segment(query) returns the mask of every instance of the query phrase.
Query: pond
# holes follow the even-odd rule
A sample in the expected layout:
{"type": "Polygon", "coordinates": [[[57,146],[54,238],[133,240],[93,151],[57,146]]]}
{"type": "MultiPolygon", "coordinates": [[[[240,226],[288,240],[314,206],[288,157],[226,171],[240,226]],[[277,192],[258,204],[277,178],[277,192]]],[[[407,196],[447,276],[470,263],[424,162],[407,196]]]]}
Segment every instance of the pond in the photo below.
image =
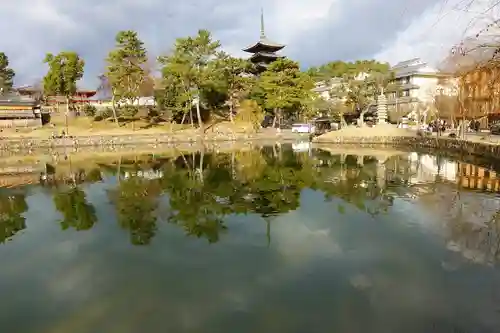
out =
{"type": "Polygon", "coordinates": [[[0,189],[0,296],[0,326],[3,332],[41,333],[214,332],[300,332],[399,332],[500,332],[500,321],[500,203],[496,195],[500,190],[495,171],[435,156],[416,153],[333,148],[312,149],[306,145],[281,145],[221,152],[208,150],[177,155],[121,156],[92,164],[63,161],[46,165],[37,180],[0,189]]]}

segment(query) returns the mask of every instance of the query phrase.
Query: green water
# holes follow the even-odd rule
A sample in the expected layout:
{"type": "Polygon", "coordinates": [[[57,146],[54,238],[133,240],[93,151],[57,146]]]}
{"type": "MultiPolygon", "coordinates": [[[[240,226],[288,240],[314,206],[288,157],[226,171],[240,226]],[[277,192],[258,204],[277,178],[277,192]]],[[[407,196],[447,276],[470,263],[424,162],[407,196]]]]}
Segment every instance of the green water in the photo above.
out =
{"type": "Polygon", "coordinates": [[[117,158],[87,171],[73,164],[70,175],[59,174],[57,165],[48,167],[39,184],[0,190],[0,296],[0,332],[45,333],[207,332],[212,333],[297,332],[382,332],[500,332],[500,271],[496,265],[500,243],[500,205],[495,193],[474,191],[458,187],[453,177],[453,164],[445,168],[443,159],[426,156],[442,166],[434,172],[406,154],[390,157],[384,161],[368,156],[363,157],[312,150],[296,153],[288,145],[246,152],[186,154],[175,159],[157,155],[146,158],[117,158]]]}

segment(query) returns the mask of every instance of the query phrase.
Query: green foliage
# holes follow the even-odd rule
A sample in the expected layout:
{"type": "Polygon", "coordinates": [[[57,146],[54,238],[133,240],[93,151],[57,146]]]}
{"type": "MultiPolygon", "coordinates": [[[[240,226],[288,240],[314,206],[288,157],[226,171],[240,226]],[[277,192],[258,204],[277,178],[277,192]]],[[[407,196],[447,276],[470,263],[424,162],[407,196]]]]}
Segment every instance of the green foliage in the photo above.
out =
{"type": "Polygon", "coordinates": [[[209,72],[212,76],[212,84],[219,92],[223,92],[230,108],[230,116],[232,116],[237,103],[248,96],[255,83],[255,77],[246,74],[250,71],[251,63],[247,60],[239,58],[234,58],[223,52],[219,52],[215,60],[210,63],[210,68],[209,72]]]}
{"type": "Polygon", "coordinates": [[[239,107],[239,111],[236,116],[236,120],[243,123],[247,123],[251,124],[254,131],[259,130],[261,124],[264,119],[264,113],[260,106],[258,105],[256,101],[250,100],[243,100],[239,107]]]}
{"type": "Polygon", "coordinates": [[[13,69],[9,68],[9,60],[7,56],[4,52],[0,52],[0,90],[6,92],[11,90],[13,86],[13,82],[15,75],[15,73],[13,69]]]}
{"type": "Polygon", "coordinates": [[[85,106],[84,104],[83,110],[84,114],[88,117],[95,117],[97,113],[97,108],[93,105],[86,104],[85,106]]]}
{"type": "Polygon", "coordinates": [[[65,230],[69,228],[73,228],[78,231],[91,229],[97,221],[95,209],[92,205],[87,202],[85,192],[81,189],[77,187],[71,187],[71,188],[57,192],[53,198],[56,209],[62,213],[63,219],[60,223],[62,229],[65,230]]]}
{"type": "Polygon", "coordinates": [[[137,177],[130,177],[132,178],[120,181],[116,189],[111,190],[109,194],[111,200],[114,204],[116,211],[119,225],[123,228],[129,230],[132,244],[137,245],[148,245],[157,232],[156,217],[154,213],[158,206],[158,196],[160,193],[158,187],[144,179],[137,177]]]}
{"type": "Polygon", "coordinates": [[[309,68],[307,72],[317,81],[328,80],[332,78],[342,78],[353,79],[360,74],[365,73],[369,74],[376,73],[388,73],[390,69],[390,65],[387,63],[382,63],[375,60],[358,60],[354,62],[335,61],[316,67],[309,68]]]}
{"type": "Polygon", "coordinates": [[[133,105],[124,105],[119,108],[119,112],[120,116],[127,117],[131,118],[134,117],[138,114],[139,110],[139,109],[137,106],[133,105]]]}
{"type": "Polygon", "coordinates": [[[311,90],[314,86],[311,78],[308,74],[301,72],[298,63],[285,58],[286,59],[279,59],[272,63],[267,70],[262,73],[259,79],[258,84],[259,88],[263,94],[265,107],[280,112],[284,110],[295,111],[299,110],[311,100],[313,96],[311,90]]]}
{"type": "MultiPolygon", "coordinates": [[[[193,37],[177,38],[174,49],[171,55],[159,57],[159,61],[162,66],[162,71],[163,85],[165,87],[165,93],[172,97],[170,104],[175,113],[185,114],[190,111],[193,104],[197,104],[197,116],[199,125],[202,125],[201,115],[199,111],[199,106],[204,87],[212,85],[211,80],[213,76],[212,69],[209,65],[217,53],[220,46],[220,41],[213,41],[210,32],[206,30],[199,30],[197,35],[193,37]]],[[[165,97],[164,101],[169,99],[165,97]]]]}
{"type": "Polygon", "coordinates": [[[49,68],[47,73],[43,79],[43,90],[46,95],[51,95],[64,96],[68,98],[76,93],[77,89],[76,82],[82,78],[84,73],[84,60],[75,52],[65,51],[55,55],[48,53],[43,61],[48,65],[49,68]]]}
{"type": "Polygon", "coordinates": [[[15,194],[13,195],[0,195],[0,243],[3,243],[13,237],[17,233],[25,229],[26,227],[25,219],[22,214],[28,210],[28,206],[26,202],[25,195],[21,194],[15,194]]]}
{"type": "Polygon", "coordinates": [[[112,95],[115,101],[125,100],[132,101],[136,100],[140,95],[141,87],[148,78],[148,74],[146,70],[147,54],[144,44],[139,38],[137,32],[129,30],[118,32],[115,38],[116,45],[114,50],[109,53],[107,59],[107,68],[105,76],[110,87],[112,95]]]}

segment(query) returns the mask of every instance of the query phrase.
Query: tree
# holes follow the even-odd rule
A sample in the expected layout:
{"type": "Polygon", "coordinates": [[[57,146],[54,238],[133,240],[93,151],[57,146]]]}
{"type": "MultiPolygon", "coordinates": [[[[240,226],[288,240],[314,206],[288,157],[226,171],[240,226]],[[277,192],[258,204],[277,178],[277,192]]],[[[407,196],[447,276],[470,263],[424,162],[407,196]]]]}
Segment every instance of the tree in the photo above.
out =
{"type": "Polygon", "coordinates": [[[97,221],[95,209],[92,205],[88,203],[85,192],[81,189],[75,186],[61,191],[59,191],[55,194],[53,199],[56,207],[63,215],[63,219],[60,223],[62,229],[65,230],[71,227],[78,231],[87,230],[91,229],[97,221]]]}
{"type": "Polygon", "coordinates": [[[259,129],[261,124],[264,119],[264,114],[261,108],[256,101],[246,99],[248,100],[241,101],[240,110],[236,116],[236,119],[242,122],[251,124],[253,130],[256,131],[259,129]]]}
{"type": "Polygon", "coordinates": [[[109,83],[111,90],[113,115],[116,123],[118,126],[117,107],[117,103],[124,102],[135,103],[140,95],[141,87],[146,80],[148,74],[145,68],[147,60],[147,53],[143,43],[139,38],[137,32],[129,30],[118,32],[115,38],[116,45],[114,50],[110,52],[107,58],[107,70],[105,75],[109,83]]]}
{"type": "Polygon", "coordinates": [[[112,97],[112,89],[108,79],[105,74],[102,74],[98,76],[99,81],[99,85],[97,89],[97,93],[101,99],[111,99],[112,97]]]}
{"type": "Polygon", "coordinates": [[[211,76],[209,63],[214,57],[220,47],[220,42],[212,40],[211,32],[205,30],[199,30],[195,37],[179,38],[176,41],[174,50],[171,55],[160,57],[159,61],[162,65],[162,75],[165,82],[164,86],[168,83],[174,83],[181,88],[182,94],[178,97],[179,104],[184,106],[184,110],[190,110],[191,122],[193,124],[191,108],[194,104],[196,108],[198,124],[202,130],[203,124],[200,107],[202,88],[208,83],[211,76]]]}
{"type": "Polygon", "coordinates": [[[4,52],[0,52],[0,92],[6,92],[11,90],[13,86],[13,82],[15,75],[15,73],[13,69],[9,68],[9,60],[7,56],[4,52]]]}
{"type": "Polygon", "coordinates": [[[48,53],[43,61],[47,63],[49,68],[47,73],[43,79],[43,89],[45,95],[63,96],[66,100],[66,116],[67,118],[70,108],[70,97],[76,94],[77,88],[76,82],[82,78],[84,73],[84,60],[75,52],[69,51],[65,51],[55,55],[48,53]]]}
{"type": "Polygon", "coordinates": [[[109,192],[109,196],[115,207],[118,224],[123,228],[129,231],[131,243],[135,245],[148,245],[155,236],[157,229],[155,212],[158,206],[158,197],[160,194],[160,189],[152,182],[139,177],[131,177],[119,183],[117,187],[109,192]]]}
{"type": "Polygon", "coordinates": [[[17,233],[25,229],[26,227],[26,220],[23,214],[29,209],[24,194],[4,195],[3,193],[0,197],[0,243],[4,243],[5,241],[10,239],[17,233]]]}
{"type": "Polygon", "coordinates": [[[327,81],[333,78],[341,78],[354,79],[361,74],[380,73],[387,73],[391,66],[387,63],[382,63],[375,60],[358,60],[354,62],[333,61],[318,67],[311,67],[307,71],[315,81],[327,81]]]}
{"type": "Polygon", "coordinates": [[[283,110],[296,111],[301,109],[301,106],[306,105],[312,97],[311,90],[314,86],[310,76],[301,72],[298,63],[285,58],[286,59],[279,59],[269,65],[268,69],[262,73],[257,84],[264,94],[264,103],[266,108],[272,109],[275,117],[273,124],[275,127],[276,117],[281,120],[283,110]]]}
{"type": "Polygon", "coordinates": [[[145,76],[144,75],[144,80],[140,86],[139,87],[139,97],[149,97],[154,96],[155,92],[155,84],[156,84],[154,75],[153,74],[153,66],[149,61],[145,63],[143,67],[145,76]]]}
{"type": "Polygon", "coordinates": [[[220,52],[215,60],[211,64],[212,66],[211,71],[214,77],[215,84],[219,86],[219,88],[227,94],[227,102],[229,106],[229,114],[231,122],[233,122],[235,109],[239,101],[240,101],[249,94],[253,81],[252,77],[246,75],[250,67],[250,63],[244,59],[232,57],[224,52],[220,52]]]}

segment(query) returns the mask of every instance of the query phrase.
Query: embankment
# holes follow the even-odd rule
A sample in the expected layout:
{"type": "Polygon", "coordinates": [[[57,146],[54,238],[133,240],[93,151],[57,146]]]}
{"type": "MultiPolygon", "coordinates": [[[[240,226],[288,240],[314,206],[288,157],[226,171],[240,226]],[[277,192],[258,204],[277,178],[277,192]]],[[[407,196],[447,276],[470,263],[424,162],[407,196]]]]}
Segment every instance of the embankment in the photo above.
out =
{"type": "Polygon", "coordinates": [[[367,147],[381,147],[385,146],[408,149],[416,151],[425,150],[463,158],[470,157],[481,158],[495,160],[500,160],[500,144],[494,142],[490,142],[486,139],[480,138],[476,138],[463,140],[454,138],[431,136],[367,136],[369,135],[361,136],[330,136],[327,134],[314,139],[314,143],[336,145],[353,145],[367,147]]]}

